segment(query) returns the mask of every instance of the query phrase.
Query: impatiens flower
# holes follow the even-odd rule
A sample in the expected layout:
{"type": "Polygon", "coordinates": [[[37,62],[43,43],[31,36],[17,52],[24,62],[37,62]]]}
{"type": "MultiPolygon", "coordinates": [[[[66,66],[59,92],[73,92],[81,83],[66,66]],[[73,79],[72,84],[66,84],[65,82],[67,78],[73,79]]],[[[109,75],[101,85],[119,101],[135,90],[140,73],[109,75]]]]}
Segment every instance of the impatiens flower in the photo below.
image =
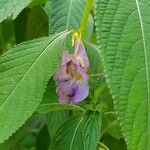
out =
{"type": "Polygon", "coordinates": [[[54,76],[54,80],[55,80],[57,85],[56,92],[58,94],[60,103],[77,103],[84,100],[88,95],[89,91],[88,80],[87,70],[89,66],[89,63],[88,58],[86,52],[82,43],[79,39],[76,39],[74,43],[74,46],[75,50],[73,55],[72,55],[65,51],[63,54],[62,59],[62,63],[58,71],[54,76]]]}

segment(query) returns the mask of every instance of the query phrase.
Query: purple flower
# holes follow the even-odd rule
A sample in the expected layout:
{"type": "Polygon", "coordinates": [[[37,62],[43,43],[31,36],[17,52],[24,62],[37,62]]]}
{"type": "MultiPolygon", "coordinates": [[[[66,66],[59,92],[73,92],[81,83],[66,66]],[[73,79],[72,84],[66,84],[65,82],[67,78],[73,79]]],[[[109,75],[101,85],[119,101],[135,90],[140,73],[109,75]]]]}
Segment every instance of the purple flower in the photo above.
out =
{"type": "Polygon", "coordinates": [[[88,58],[86,52],[82,43],[79,39],[76,39],[74,43],[74,46],[75,50],[73,55],[72,55],[65,51],[63,54],[62,59],[62,63],[59,69],[55,75],[54,76],[54,80],[55,80],[57,85],[56,92],[58,94],[60,103],[77,103],[84,100],[88,95],[89,91],[88,80],[87,70],[89,66],[89,63],[88,58]]]}

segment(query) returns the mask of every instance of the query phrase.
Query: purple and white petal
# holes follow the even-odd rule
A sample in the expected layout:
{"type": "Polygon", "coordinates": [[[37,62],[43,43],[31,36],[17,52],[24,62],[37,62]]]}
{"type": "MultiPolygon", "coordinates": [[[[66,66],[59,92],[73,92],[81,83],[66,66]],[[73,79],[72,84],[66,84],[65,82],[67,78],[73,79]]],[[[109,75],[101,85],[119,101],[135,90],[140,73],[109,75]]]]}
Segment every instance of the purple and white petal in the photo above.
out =
{"type": "Polygon", "coordinates": [[[90,78],[88,78],[88,75],[86,71],[86,70],[79,65],[76,65],[76,71],[80,73],[82,76],[83,80],[87,80],[86,81],[90,78]]]}
{"type": "Polygon", "coordinates": [[[59,98],[59,102],[63,104],[70,103],[79,103],[79,102],[84,100],[88,95],[89,91],[88,80],[87,69],[89,65],[88,56],[87,58],[86,52],[82,43],[80,40],[75,40],[75,50],[76,48],[74,55],[70,55],[67,51],[63,52],[62,61],[62,63],[59,69],[55,75],[54,76],[54,80],[55,80],[57,85],[56,92],[58,94],[59,98]]]}
{"type": "Polygon", "coordinates": [[[70,80],[63,82],[59,82],[56,89],[56,93],[58,94],[59,98],[59,102],[62,103],[70,103],[71,98],[70,95],[72,94],[72,90],[74,85],[72,84],[74,84],[73,81],[74,80],[70,80]]]}
{"type": "Polygon", "coordinates": [[[81,41],[79,40],[75,40],[75,47],[76,53],[75,56],[77,65],[79,62],[83,68],[87,69],[89,66],[89,62],[88,57],[86,53],[85,49],[81,41]]]}
{"type": "Polygon", "coordinates": [[[66,65],[69,61],[73,60],[73,56],[71,55],[66,51],[63,52],[62,61],[62,65],[66,65]]]}
{"type": "Polygon", "coordinates": [[[71,99],[71,103],[75,103],[73,104],[78,103],[84,100],[88,95],[89,91],[89,87],[87,82],[83,83],[85,84],[81,84],[79,85],[74,87],[71,99]]]}
{"type": "Polygon", "coordinates": [[[55,81],[64,81],[68,80],[72,78],[69,74],[66,73],[67,68],[66,65],[61,65],[59,69],[55,74],[53,78],[55,81]]]}

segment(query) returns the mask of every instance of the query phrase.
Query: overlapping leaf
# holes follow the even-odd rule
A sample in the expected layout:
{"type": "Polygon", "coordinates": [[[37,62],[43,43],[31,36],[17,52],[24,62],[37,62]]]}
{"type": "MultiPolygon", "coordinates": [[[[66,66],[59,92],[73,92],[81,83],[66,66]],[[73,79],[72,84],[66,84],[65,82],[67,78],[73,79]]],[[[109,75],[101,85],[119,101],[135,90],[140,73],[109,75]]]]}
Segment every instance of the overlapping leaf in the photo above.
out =
{"type": "Polygon", "coordinates": [[[17,46],[4,55],[0,57],[0,130],[0,144],[5,140],[23,124],[29,116],[31,116],[41,101],[47,83],[50,77],[52,76],[59,64],[60,57],[61,53],[61,47],[63,43],[64,39],[69,32],[64,32],[51,37],[42,38],[35,40],[26,42],[17,46]]]}
{"type": "Polygon", "coordinates": [[[118,116],[129,150],[144,150],[142,149],[149,150],[150,148],[150,43],[149,45],[150,37],[150,15],[149,11],[150,9],[149,0],[96,0],[96,20],[98,40],[101,47],[101,55],[102,55],[106,78],[109,84],[115,101],[115,105],[118,116]]]}

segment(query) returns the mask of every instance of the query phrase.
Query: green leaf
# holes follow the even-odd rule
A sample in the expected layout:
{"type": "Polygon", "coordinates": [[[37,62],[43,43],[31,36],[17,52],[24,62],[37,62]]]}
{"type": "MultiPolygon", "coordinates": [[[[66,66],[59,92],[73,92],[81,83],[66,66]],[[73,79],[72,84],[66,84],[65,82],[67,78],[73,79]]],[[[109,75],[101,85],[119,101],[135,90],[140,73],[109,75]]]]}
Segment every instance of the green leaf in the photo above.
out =
{"type": "Polygon", "coordinates": [[[85,150],[96,150],[97,145],[100,137],[101,125],[101,117],[99,113],[97,112],[88,112],[86,115],[82,116],[76,116],[69,119],[58,129],[56,134],[50,146],[50,149],[57,150],[80,150],[78,149],[85,150]]]}
{"type": "Polygon", "coordinates": [[[0,0],[0,22],[1,22],[6,19],[6,18],[11,16],[13,20],[14,19],[15,19],[22,10],[31,3],[32,0],[18,0],[20,1],[16,0],[0,0]]]}
{"type": "Polygon", "coordinates": [[[84,9],[85,4],[85,0],[52,0],[49,6],[48,5],[47,13],[50,18],[50,26],[49,24],[50,32],[51,34],[60,32],[66,30],[78,30],[79,28],[80,22],[84,9]]]}
{"type": "Polygon", "coordinates": [[[84,122],[82,126],[82,133],[84,144],[84,149],[87,150],[95,150],[97,149],[97,145],[99,141],[100,137],[101,129],[101,125],[102,121],[101,118],[102,120],[100,113],[96,112],[91,112],[84,118],[84,122]]]}
{"type": "Polygon", "coordinates": [[[109,84],[115,103],[115,107],[120,124],[122,128],[122,131],[128,146],[128,150],[144,150],[142,149],[149,150],[150,148],[150,60],[150,47],[149,43],[150,39],[150,15],[149,11],[150,9],[149,0],[111,0],[107,1],[101,0],[96,0],[96,20],[98,41],[101,47],[101,53],[105,70],[106,79],[109,84]]]}
{"type": "Polygon", "coordinates": [[[0,136],[0,143],[7,139],[13,133],[30,117],[37,107],[42,100],[43,94],[49,79],[53,74],[56,70],[59,65],[61,50],[63,43],[64,39],[69,32],[63,32],[54,36],[42,38],[35,40],[26,42],[19,45],[12,49],[7,53],[6,53],[0,57],[0,84],[1,82],[0,91],[0,136]]]}
{"type": "Polygon", "coordinates": [[[64,104],[54,103],[51,103],[47,104],[41,104],[37,110],[37,112],[42,114],[45,113],[52,112],[53,111],[68,110],[74,110],[85,111],[85,109],[77,105],[71,104],[64,104]]]}

